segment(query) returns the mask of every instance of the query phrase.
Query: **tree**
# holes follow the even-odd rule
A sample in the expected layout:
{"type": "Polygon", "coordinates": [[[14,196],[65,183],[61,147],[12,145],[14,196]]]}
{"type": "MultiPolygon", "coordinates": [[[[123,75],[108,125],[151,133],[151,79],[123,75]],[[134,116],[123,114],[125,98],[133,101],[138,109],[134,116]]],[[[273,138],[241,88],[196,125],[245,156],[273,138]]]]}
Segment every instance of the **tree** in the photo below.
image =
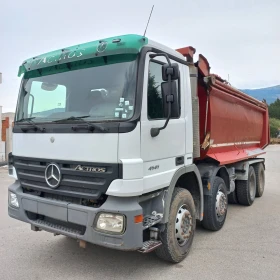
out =
{"type": "Polygon", "coordinates": [[[270,119],[270,134],[272,138],[274,138],[278,135],[280,127],[280,121],[279,119],[271,118],[270,119]]]}
{"type": "Polygon", "coordinates": [[[155,76],[154,75],[152,76],[149,70],[148,83],[148,114],[149,118],[155,119],[164,117],[163,116],[163,104],[161,92],[161,85],[157,85],[157,84],[155,80],[155,76]]]}
{"type": "Polygon", "coordinates": [[[280,99],[278,98],[275,102],[269,105],[269,114],[270,118],[275,118],[280,120],[280,99]]]}
{"type": "Polygon", "coordinates": [[[280,127],[280,99],[278,98],[275,102],[269,105],[270,126],[270,131],[271,137],[277,137],[275,136],[279,133],[280,127]]]}

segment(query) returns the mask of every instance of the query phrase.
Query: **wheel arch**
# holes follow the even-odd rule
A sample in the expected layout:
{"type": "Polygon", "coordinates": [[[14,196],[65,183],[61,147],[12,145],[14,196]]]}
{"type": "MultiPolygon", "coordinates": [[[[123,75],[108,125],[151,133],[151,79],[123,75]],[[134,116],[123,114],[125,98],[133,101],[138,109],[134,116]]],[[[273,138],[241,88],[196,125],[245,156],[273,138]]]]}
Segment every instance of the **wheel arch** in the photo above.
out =
{"type": "Polygon", "coordinates": [[[165,203],[164,212],[163,223],[167,223],[168,219],[173,192],[176,187],[180,187],[185,189],[189,191],[193,197],[196,209],[196,218],[202,221],[203,217],[204,205],[203,191],[203,187],[201,178],[200,173],[196,165],[192,164],[193,165],[186,166],[179,169],[175,173],[167,190],[167,193],[165,197],[165,203]]]}
{"type": "MultiPolygon", "coordinates": [[[[230,190],[230,176],[226,167],[224,166],[223,166],[218,169],[217,170],[216,175],[215,173],[215,177],[217,176],[223,179],[226,185],[226,187],[229,194],[230,190]]],[[[215,178],[211,179],[214,180],[214,179],[215,178]]]]}
{"type": "Polygon", "coordinates": [[[221,178],[224,180],[228,193],[230,190],[230,175],[227,168],[225,166],[221,166],[213,164],[208,164],[202,163],[204,164],[200,164],[197,166],[201,175],[203,186],[204,195],[211,195],[212,193],[212,188],[211,188],[214,182],[214,180],[216,176],[221,178]]]}

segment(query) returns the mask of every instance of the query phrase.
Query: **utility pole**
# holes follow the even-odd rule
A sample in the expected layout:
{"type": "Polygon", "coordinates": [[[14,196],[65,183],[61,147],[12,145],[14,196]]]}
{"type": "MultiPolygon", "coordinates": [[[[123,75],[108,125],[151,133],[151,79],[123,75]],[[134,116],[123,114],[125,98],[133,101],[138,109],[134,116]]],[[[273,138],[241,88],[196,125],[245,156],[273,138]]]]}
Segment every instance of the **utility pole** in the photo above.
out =
{"type": "Polygon", "coordinates": [[[2,82],[2,73],[0,71],[0,85],[2,82]]]}

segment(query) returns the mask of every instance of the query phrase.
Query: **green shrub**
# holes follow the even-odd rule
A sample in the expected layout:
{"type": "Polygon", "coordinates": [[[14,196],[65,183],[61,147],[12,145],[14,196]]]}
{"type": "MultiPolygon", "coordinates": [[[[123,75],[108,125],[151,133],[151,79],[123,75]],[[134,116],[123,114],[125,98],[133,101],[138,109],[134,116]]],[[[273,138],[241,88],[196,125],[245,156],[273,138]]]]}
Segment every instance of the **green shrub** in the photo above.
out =
{"type": "Polygon", "coordinates": [[[276,137],[277,134],[280,128],[280,120],[275,118],[270,118],[270,133],[271,137],[276,137]]]}

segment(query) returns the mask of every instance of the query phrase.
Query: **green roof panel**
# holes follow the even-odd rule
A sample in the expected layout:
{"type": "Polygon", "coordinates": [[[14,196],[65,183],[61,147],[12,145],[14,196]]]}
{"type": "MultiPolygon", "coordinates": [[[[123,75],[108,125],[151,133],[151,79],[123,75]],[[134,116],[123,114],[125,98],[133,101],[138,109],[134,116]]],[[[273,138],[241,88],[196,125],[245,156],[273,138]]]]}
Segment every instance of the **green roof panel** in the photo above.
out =
{"type": "Polygon", "coordinates": [[[103,56],[107,56],[121,54],[135,54],[139,53],[142,47],[148,43],[148,38],[138,35],[121,35],[123,36],[118,36],[95,41],[90,42],[54,51],[47,53],[31,58],[27,60],[19,67],[18,76],[20,76],[25,73],[34,70],[57,65],[65,64],[71,62],[82,60],[90,59],[103,56]]]}

